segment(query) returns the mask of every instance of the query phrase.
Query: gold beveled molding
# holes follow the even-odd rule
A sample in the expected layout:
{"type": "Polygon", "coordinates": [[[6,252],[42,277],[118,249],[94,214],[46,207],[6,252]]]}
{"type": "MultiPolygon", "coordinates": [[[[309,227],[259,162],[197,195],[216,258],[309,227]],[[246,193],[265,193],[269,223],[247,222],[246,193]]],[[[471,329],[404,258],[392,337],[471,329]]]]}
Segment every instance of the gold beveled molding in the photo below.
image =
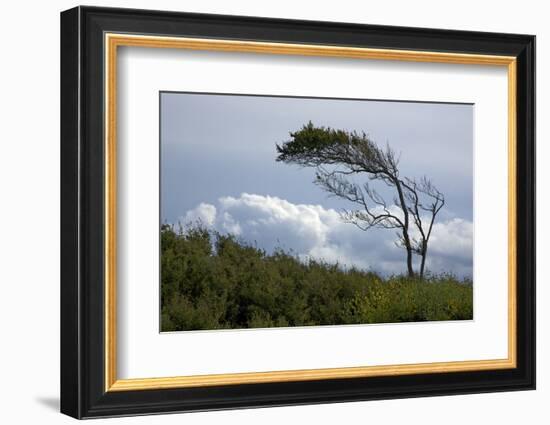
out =
{"type": "Polygon", "coordinates": [[[242,384],[381,376],[507,369],[516,367],[516,254],[517,250],[516,229],[516,57],[471,54],[349,47],[208,39],[168,37],[106,33],[105,39],[105,239],[105,391],[121,391],[242,384]],[[116,364],[116,275],[116,213],[117,209],[116,200],[116,148],[117,50],[118,46],[199,50],[330,57],[418,62],[505,66],[508,73],[508,357],[504,359],[371,366],[223,374],[167,377],[161,378],[117,379],[116,364]]]}

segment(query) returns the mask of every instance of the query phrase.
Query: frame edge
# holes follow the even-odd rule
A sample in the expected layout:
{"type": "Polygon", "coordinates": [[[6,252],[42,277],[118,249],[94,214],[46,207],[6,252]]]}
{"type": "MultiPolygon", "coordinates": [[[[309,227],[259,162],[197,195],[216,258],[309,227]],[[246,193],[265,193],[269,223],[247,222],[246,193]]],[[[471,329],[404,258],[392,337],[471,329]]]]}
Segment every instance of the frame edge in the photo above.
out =
{"type": "Polygon", "coordinates": [[[80,372],[82,355],[80,341],[80,293],[79,258],[80,254],[79,237],[79,219],[80,209],[79,192],[80,96],[80,8],[76,7],[60,13],[60,67],[61,71],[60,92],[60,161],[61,165],[60,174],[61,209],[60,238],[61,251],[60,294],[61,311],[60,316],[60,412],[75,418],[82,418],[82,382],[80,372]]]}

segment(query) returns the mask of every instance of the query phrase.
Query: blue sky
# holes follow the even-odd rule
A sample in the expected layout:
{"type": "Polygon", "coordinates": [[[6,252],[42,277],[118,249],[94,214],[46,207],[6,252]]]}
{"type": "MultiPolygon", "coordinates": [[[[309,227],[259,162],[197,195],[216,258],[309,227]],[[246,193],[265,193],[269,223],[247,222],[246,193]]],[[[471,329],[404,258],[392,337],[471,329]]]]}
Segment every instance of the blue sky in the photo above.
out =
{"type": "Polygon", "coordinates": [[[452,272],[460,276],[472,276],[473,202],[473,105],[360,100],[347,100],[177,93],[161,93],[161,221],[171,223],[200,220],[218,231],[232,233],[269,251],[277,247],[291,250],[303,258],[313,257],[389,274],[405,272],[404,251],[395,246],[395,230],[373,229],[365,232],[340,220],[338,211],[349,206],[313,184],[314,170],[276,162],[275,144],[289,140],[289,131],[295,131],[310,120],[316,125],[366,133],[380,145],[388,144],[400,154],[400,168],[403,176],[419,178],[426,174],[445,196],[446,205],[439,215],[430,245],[427,267],[433,272],[452,272]]]}

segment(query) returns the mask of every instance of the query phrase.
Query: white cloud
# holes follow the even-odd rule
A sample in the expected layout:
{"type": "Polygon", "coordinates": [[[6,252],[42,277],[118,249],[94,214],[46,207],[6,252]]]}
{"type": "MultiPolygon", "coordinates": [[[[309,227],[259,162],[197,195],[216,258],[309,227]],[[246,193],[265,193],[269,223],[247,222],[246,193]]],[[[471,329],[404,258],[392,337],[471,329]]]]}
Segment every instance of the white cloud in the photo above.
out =
{"type": "MultiPolygon", "coordinates": [[[[342,222],[339,213],[333,209],[326,209],[320,205],[302,204],[295,204],[276,197],[244,193],[237,197],[221,197],[216,206],[202,202],[195,208],[185,213],[181,220],[183,224],[199,220],[204,224],[222,233],[231,233],[270,252],[276,248],[291,250],[301,258],[314,258],[386,273],[403,273],[405,269],[405,252],[395,245],[396,236],[394,231],[383,229],[371,229],[365,232],[350,224],[342,222]]],[[[435,223],[429,247],[427,267],[434,272],[450,271],[459,275],[471,275],[472,255],[473,226],[471,222],[456,217],[444,222],[435,223]]]]}
{"type": "Polygon", "coordinates": [[[457,256],[464,259],[468,259],[472,257],[473,243],[473,223],[459,218],[455,218],[445,222],[434,224],[433,235],[430,241],[430,250],[440,255],[453,256],[457,256]]]}
{"type": "Polygon", "coordinates": [[[226,212],[223,213],[222,220],[222,226],[224,230],[228,233],[238,236],[242,235],[242,230],[240,224],[236,221],[233,218],[230,213],[226,211],[226,212]]]}
{"type": "Polygon", "coordinates": [[[211,204],[205,203],[200,203],[197,207],[191,210],[187,211],[180,221],[184,224],[189,223],[195,223],[199,222],[207,226],[213,226],[216,219],[216,215],[217,211],[215,206],[211,204]]]}

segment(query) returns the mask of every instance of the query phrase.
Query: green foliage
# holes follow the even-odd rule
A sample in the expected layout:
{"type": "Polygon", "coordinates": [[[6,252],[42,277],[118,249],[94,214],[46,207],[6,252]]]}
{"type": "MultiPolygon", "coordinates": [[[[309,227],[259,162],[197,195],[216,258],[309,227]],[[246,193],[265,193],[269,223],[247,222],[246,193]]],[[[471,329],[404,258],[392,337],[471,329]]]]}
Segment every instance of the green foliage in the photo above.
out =
{"type": "Polygon", "coordinates": [[[161,229],[161,322],[163,331],[326,325],[472,319],[473,311],[472,283],[444,275],[421,279],[398,276],[383,278],[376,274],[355,269],[345,270],[337,265],[314,260],[303,262],[281,250],[271,254],[238,240],[235,236],[213,233],[200,226],[177,230],[165,225],[161,229]]]}
{"type": "Polygon", "coordinates": [[[321,152],[331,146],[339,144],[345,145],[349,143],[349,135],[344,131],[321,127],[315,127],[311,121],[302,127],[299,131],[291,133],[291,140],[281,145],[277,145],[277,151],[279,154],[278,161],[287,161],[294,158],[294,156],[307,154],[312,155],[321,152]]]}
{"type": "Polygon", "coordinates": [[[276,161],[296,164],[304,166],[315,166],[333,164],[344,165],[350,167],[359,167],[361,171],[376,172],[384,165],[386,153],[381,149],[364,133],[350,132],[323,126],[317,127],[310,121],[299,130],[290,134],[291,139],[275,147],[278,155],[276,161]]]}

